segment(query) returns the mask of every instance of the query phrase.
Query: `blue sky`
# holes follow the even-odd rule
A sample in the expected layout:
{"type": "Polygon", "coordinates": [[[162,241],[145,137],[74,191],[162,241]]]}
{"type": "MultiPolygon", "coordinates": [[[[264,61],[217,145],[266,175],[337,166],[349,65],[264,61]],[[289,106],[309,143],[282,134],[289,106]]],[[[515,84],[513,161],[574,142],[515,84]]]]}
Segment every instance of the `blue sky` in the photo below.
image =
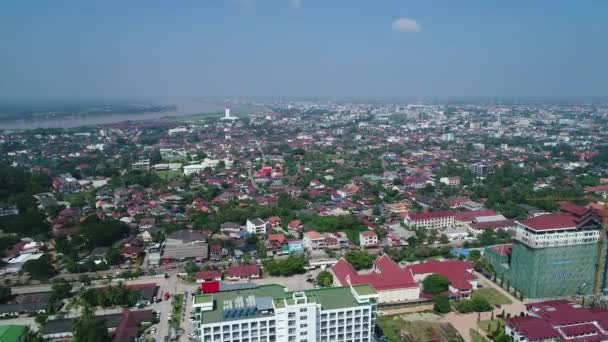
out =
{"type": "Polygon", "coordinates": [[[117,0],[92,1],[72,0],[1,0],[0,5],[0,98],[78,99],[82,98],[204,96],[342,96],[390,97],[505,96],[608,96],[608,0],[545,1],[315,0],[117,0]]]}

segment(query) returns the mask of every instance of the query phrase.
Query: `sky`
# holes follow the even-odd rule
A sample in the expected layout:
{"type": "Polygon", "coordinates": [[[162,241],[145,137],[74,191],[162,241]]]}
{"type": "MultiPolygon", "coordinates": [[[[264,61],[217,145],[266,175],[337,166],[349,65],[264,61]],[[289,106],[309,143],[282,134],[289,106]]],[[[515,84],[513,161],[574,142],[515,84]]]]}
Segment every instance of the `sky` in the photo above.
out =
{"type": "Polygon", "coordinates": [[[446,1],[432,0],[127,0],[84,1],[80,0],[1,0],[0,8],[0,99],[68,99],[198,96],[343,97],[545,97],[608,96],[608,4],[605,0],[446,1]]]}

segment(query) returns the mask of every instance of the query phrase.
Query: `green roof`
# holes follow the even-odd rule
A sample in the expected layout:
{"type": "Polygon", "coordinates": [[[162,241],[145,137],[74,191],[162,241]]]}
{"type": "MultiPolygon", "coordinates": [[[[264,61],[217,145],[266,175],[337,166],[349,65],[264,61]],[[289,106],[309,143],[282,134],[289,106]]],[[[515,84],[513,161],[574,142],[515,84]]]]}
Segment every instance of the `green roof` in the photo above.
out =
{"type": "MultiPolygon", "coordinates": [[[[357,306],[361,305],[352,294],[349,286],[338,287],[322,288],[311,290],[286,292],[286,288],[281,285],[262,285],[256,288],[244,290],[219,292],[207,296],[212,297],[214,303],[214,307],[212,311],[201,312],[203,324],[207,324],[219,322],[225,320],[223,313],[223,304],[225,300],[231,300],[240,296],[242,297],[253,296],[258,298],[263,297],[271,297],[276,308],[284,308],[286,304],[289,305],[293,304],[293,294],[297,292],[304,292],[308,302],[320,303],[323,310],[331,310],[357,306]]],[[[369,295],[377,293],[369,284],[355,286],[354,288],[358,295],[369,295]]],[[[195,302],[198,303],[198,296],[195,302]]]]}
{"type": "Polygon", "coordinates": [[[25,334],[26,328],[25,326],[10,325],[6,325],[4,326],[0,326],[0,342],[17,342],[19,338],[25,334]]]}
{"type": "Polygon", "coordinates": [[[353,288],[358,295],[361,296],[365,296],[372,295],[377,293],[373,287],[371,285],[367,284],[361,284],[359,285],[354,285],[353,288]]]}
{"type": "Polygon", "coordinates": [[[194,300],[194,303],[197,304],[203,304],[208,303],[213,301],[213,296],[208,294],[209,295],[197,295],[194,300]]]}

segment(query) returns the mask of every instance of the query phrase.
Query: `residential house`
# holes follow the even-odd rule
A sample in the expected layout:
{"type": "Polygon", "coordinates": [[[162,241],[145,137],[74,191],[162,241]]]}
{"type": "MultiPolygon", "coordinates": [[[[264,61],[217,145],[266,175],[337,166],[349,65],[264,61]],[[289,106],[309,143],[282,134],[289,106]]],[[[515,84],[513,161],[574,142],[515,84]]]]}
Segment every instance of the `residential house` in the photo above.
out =
{"type": "Polygon", "coordinates": [[[264,221],[258,218],[253,218],[255,219],[248,219],[246,223],[246,228],[248,233],[251,234],[267,234],[267,230],[270,226],[270,222],[264,221]]]}
{"type": "Polygon", "coordinates": [[[241,280],[256,279],[261,276],[261,268],[257,265],[242,265],[240,266],[234,266],[230,268],[226,271],[226,279],[234,281],[241,280]]]}
{"type": "Polygon", "coordinates": [[[319,233],[315,231],[306,231],[308,232],[304,232],[303,242],[306,249],[311,250],[324,249],[325,247],[325,236],[324,236],[319,233]]]}
{"type": "Polygon", "coordinates": [[[366,230],[368,231],[364,231],[360,232],[359,237],[360,246],[364,248],[374,248],[378,246],[378,236],[374,231],[366,230]]]}

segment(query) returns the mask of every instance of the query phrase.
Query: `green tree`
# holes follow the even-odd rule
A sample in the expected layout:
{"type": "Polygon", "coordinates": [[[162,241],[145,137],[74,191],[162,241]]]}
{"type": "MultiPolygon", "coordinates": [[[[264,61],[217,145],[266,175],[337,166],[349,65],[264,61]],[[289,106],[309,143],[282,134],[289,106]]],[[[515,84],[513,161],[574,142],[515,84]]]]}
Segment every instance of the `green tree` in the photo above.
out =
{"type": "Polygon", "coordinates": [[[52,285],[51,294],[52,299],[56,301],[61,300],[67,298],[71,296],[71,292],[73,287],[71,283],[67,282],[65,279],[61,279],[59,282],[55,283],[52,285]]]}
{"type": "Polygon", "coordinates": [[[85,305],[82,309],[82,314],[76,321],[74,325],[73,336],[73,340],[76,342],[106,342],[111,340],[111,337],[106,326],[105,326],[103,321],[95,320],[92,310],[85,305]]]}
{"type": "Polygon", "coordinates": [[[331,287],[333,283],[333,276],[330,272],[326,271],[322,271],[317,275],[316,279],[318,284],[322,287],[331,287]]]}
{"type": "Polygon", "coordinates": [[[435,312],[442,313],[447,313],[451,311],[451,305],[449,299],[446,295],[441,294],[434,296],[434,304],[433,309],[435,312]]]}
{"type": "Polygon", "coordinates": [[[46,254],[38,259],[34,260],[30,260],[24,263],[23,270],[29,274],[32,279],[44,281],[42,280],[47,280],[55,274],[55,269],[52,264],[49,256],[46,254]]]}
{"type": "Polygon", "coordinates": [[[200,266],[199,266],[195,263],[191,261],[188,261],[185,266],[185,269],[186,273],[191,274],[195,274],[195,273],[200,271],[200,266]]]}
{"type": "Polygon", "coordinates": [[[432,295],[437,295],[443,293],[447,291],[449,287],[449,281],[447,277],[437,274],[431,274],[424,279],[422,283],[423,285],[423,292],[432,295]]]}
{"type": "Polygon", "coordinates": [[[8,302],[12,297],[12,292],[10,287],[8,287],[0,286],[0,304],[4,304],[8,302]]]}
{"type": "Polygon", "coordinates": [[[39,326],[40,327],[44,326],[48,319],[48,315],[45,313],[38,313],[36,316],[35,321],[39,326]]]}
{"type": "Polygon", "coordinates": [[[345,258],[356,270],[367,269],[372,267],[374,259],[374,256],[366,251],[350,251],[345,254],[345,258]]]}

